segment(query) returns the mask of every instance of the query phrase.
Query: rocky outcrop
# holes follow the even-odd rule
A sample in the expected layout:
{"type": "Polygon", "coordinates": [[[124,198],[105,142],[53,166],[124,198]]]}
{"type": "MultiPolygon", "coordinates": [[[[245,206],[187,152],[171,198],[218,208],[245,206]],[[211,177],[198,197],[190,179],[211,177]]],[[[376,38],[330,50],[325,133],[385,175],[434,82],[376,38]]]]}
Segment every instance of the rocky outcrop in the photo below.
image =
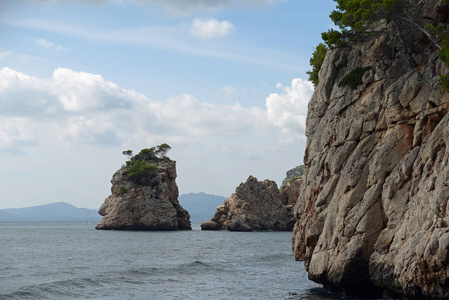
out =
{"type": "Polygon", "coordinates": [[[290,205],[293,207],[296,203],[300,193],[301,187],[303,181],[302,178],[294,178],[286,183],[286,184],[281,186],[280,193],[280,200],[283,205],[290,205]]]}
{"type": "Polygon", "coordinates": [[[202,230],[218,230],[241,231],[257,231],[261,230],[288,231],[292,230],[294,222],[292,206],[283,206],[280,200],[280,193],[276,183],[274,181],[266,180],[262,182],[257,180],[257,178],[250,176],[245,183],[240,184],[236,189],[234,193],[219,206],[211,220],[201,224],[202,230]]]}
{"type": "Polygon", "coordinates": [[[287,184],[288,182],[298,178],[302,177],[304,173],[304,165],[300,165],[286,172],[286,176],[283,181],[281,185],[281,188],[287,184]]]}
{"type": "Polygon", "coordinates": [[[304,173],[304,165],[300,165],[286,172],[286,178],[284,179],[280,189],[280,200],[283,205],[289,205],[294,206],[296,203],[299,196],[300,191],[302,183],[303,182],[302,177],[304,173]]]}
{"type": "Polygon", "coordinates": [[[151,178],[145,178],[146,182],[141,181],[137,184],[128,178],[129,170],[125,165],[115,173],[111,181],[112,185],[111,194],[105,201],[99,210],[99,214],[104,216],[102,221],[97,225],[96,229],[133,230],[191,230],[190,214],[178,203],[178,188],[175,181],[176,176],[176,162],[168,160],[160,160],[158,161],[148,161],[147,164],[157,168],[153,172],[151,178]]]}
{"type": "MultiPolygon", "coordinates": [[[[449,151],[449,97],[439,82],[439,75],[449,72],[437,58],[436,48],[419,32],[409,32],[414,39],[415,52],[411,57],[418,63],[415,69],[406,62],[397,40],[387,34],[358,47],[332,50],[327,55],[319,75],[320,81],[309,104],[306,133],[307,143],[304,159],[305,167],[304,181],[295,209],[296,222],[293,234],[293,251],[297,260],[304,261],[311,279],[333,289],[351,293],[367,293],[372,296],[397,294],[412,298],[449,299],[449,151]],[[354,68],[370,66],[362,79],[363,83],[354,90],[337,86],[341,79],[354,68]]],[[[425,1],[424,20],[434,20],[438,0],[425,1]]]]}

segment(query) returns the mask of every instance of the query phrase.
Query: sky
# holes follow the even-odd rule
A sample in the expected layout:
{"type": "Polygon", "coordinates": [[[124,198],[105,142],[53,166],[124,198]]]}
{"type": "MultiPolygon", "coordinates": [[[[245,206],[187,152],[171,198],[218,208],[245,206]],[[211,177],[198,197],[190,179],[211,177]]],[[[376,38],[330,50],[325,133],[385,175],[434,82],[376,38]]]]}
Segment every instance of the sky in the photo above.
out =
{"type": "Polygon", "coordinates": [[[251,175],[261,180],[274,180],[280,185],[288,170],[303,163],[307,106],[313,92],[313,86],[308,80],[309,60],[317,44],[321,42],[321,32],[333,27],[328,15],[336,7],[333,0],[306,1],[298,0],[1,0],[0,8],[0,209],[25,207],[63,201],[81,207],[98,209],[110,192],[112,175],[127,159],[121,152],[128,149],[138,153],[141,149],[167,143],[173,148],[167,155],[177,162],[177,182],[180,194],[203,192],[228,197],[251,175]]]}

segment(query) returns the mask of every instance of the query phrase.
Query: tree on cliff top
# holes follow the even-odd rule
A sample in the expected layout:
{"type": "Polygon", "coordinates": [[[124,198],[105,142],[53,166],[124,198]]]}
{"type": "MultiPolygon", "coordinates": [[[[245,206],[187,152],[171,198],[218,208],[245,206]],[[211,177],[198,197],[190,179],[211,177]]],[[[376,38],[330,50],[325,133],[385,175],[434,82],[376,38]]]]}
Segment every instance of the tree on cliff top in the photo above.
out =
{"type": "Polygon", "coordinates": [[[312,70],[310,70],[306,72],[309,76],[309,80],[314,84],[315,88],[319,81],[319,70],[320,70],[325,58],[328,48],[324,43],[320,43],[316,48],[312,55],[312,57],[310,60],[310,65],[312,66],[312,70]]]}
{"type": "Polygon", "coordinates": [[[138,161],[150,161],[148,162],[154,161],[156,162],[164,160],[165,161],[170,161],[170,158],[166,156],[167,153],[171,148],[168,144],[164,143],[162,144],[154,147],[142,149],[138,154],[134,155],[132,150],[127,150],[122,152],[122,154],[128,156],[131,160],[127,161],[127,165],[133,164],[134,163],[138,161]]]}
{"type": "Polygon", "coordinates": [[[395,36],[399,39],[407,60],[412,67],[417,66],[410,54],[414,52],[412,40],[403,34],[411,27],[424,33],[434,45],[441,49],[441,47],[435,38],[424,27],[419,24],[420,6],[418,0],[333,0],[338,3],[337,10],[332,11],[330,17],[335,24],[340,28],[340,31],[332,29],[322,34],[322,38],[329,47],[348,45],[347,44],[353,42],[359,42],[376,37],[380,35],[389,34],[395,36]],[[385,20],[393,25],[392,29],[386,28],[376,28],[376,22],[380,20],[385,20]]]}
{"type": "MultiPolygon", "coordinates": [[[[339,30],[331,29],[326,32],[322,33],[322,37],[329,48],[339,47],[361,42],[383,35],[388,34],[395,36],[399,40],[407,61],[412,68],[416,68],[416,64],[411,55],[414,51],[413,36],[404,34],[411,28],[415,28],[425,34],[431,43],[435,45],[439,50],[439,58],[449,68],[449,24],[440,24],[435,27],[430,25],[424,26],[420,25],[422,0],[334,0],[338,4],[336,10],[332,11],[330,17],[334,23],[338,26],[339,30]],[[390,27],[376,27],[378,21],[385,20],[393,25],[390,27]],[[442,44],[439,43],[435,36],[439,36],[442,40],[442,44]]],[[[449,75],[443,75],[440,79],[447,92],[449,90],[449,75]]],[[[442,3],[447,6],[449,0],[443,0],[442,3]]],[[[311,82],[314,78],[309,73],[311,82]]],[[[314,71],[318,74],[319,69],[314,71]]]]}
{"type": "Polygon", "coordinates": [[[168,144],[165,143],[158,146],[149,148],[142,149],[137,155],[133,155],[132,150],[127,150],[121,153],[131,158],[126,162],[127,174],[127,179],[137,185],[142,186],[152,185],[151,186],[158,184],[154,180],[157,174],[158,167],[150,163],[156,163],[160,161],[171,161],[166,155],[171,148],[168,144]]]}

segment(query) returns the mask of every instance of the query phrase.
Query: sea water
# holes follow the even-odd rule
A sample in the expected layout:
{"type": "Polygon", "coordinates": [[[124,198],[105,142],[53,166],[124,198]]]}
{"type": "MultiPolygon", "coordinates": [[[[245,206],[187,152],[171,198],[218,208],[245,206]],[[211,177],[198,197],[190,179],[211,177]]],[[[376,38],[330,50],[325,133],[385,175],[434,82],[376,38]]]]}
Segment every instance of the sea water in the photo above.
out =
{"type": "Polygon", "coordinates": [[[308,280],[302,263],[295,261],[291,251],[291,232],[253,232],[201,231],[198,224],[194,224],[194,231],[158,232],[98,231],[94,229],[95,224],[55,223],[0,223],[0,299],[272,299],[331,299],[330,295],[324,294],[320,286],[308,280]]]}

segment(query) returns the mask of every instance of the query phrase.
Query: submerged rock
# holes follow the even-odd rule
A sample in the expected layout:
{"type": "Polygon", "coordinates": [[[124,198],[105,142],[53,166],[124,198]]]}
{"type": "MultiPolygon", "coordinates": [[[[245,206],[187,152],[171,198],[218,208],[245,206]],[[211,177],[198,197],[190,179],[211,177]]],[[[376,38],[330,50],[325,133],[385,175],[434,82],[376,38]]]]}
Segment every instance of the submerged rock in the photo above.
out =
{"type": "Polygon", "coordinates": [[[276,183],[272,181],[266,180],[262,182],[257,180],[257,178],[250,176],[245,183],[240,184],[236,189],[234,194],[224,201],[222,205],[218,207],[211,221],[203,222],[201,225],[202,230],[218,230],[241,231],[271,230],[276,231],[288,231],[292,230],[294,222],[293,213],[290,207],[283,206],[280,200],[280,193],[276,183]]]}
{"type": "MultiPolygon", "coordinates": [[[[437,50],[419,31],[412,31],[409,37],[414,39],[415,52],[411,54],[417,65],[416,69],[406,63],[398,41],[390,36],[382,36],[360,46],[329,51],[321,68],[319,83],[309,104],[306,133],[307,145],[304,158],[305,168],[304,180],[295,209],[297,220],[293,233],[293,249],[296,259],[303,261],[311,279],[330,288],[347,293],[371,293],[402,295],[410,298],[449,299],[449,167],[449,96],[440,84],[439,75],[449,72],[437,57],[437,50]],[[353,90],[338,85],[344,76],[357,67],[372,67],[362,78],[362,84],[353,90]]],[[[423,1],[426,21],[434,19],[438,0],[423,1]]]]}
{"type": "Polygon", "coordinates": [[[176,162],[166,159],[146,159],[144,163],[149,171],[150,176],[141,176],[133,180],[129,178],[130,171],[128,166],[124,166],[115,173],[111,181],[112,185],[111,194],[105,201],[99,210],[99,214],[104,216],[102,221],[96,226],[96,229],[133,230],[191,230],[190,214],[178,203],[178,188],[175,181],[176,177],[176,162]]]}

